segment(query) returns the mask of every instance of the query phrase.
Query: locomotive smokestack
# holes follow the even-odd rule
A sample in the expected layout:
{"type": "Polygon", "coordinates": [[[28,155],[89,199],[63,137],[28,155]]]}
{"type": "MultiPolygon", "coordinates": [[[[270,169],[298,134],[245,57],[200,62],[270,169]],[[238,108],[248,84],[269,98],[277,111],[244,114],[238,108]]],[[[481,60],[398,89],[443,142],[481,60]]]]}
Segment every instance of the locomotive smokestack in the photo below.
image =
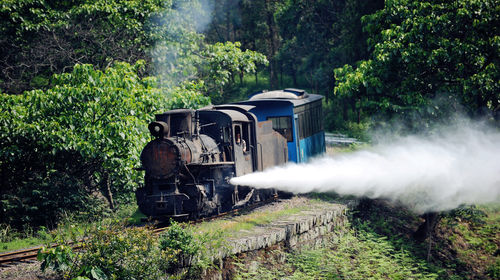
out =
{"type": "Polygon", "coordinates": [[[168,135],[168,124],[164,122],[160,121],[154,121],[156,122],[151,122],[148,126],[148,128],[150,132],[154,137],[158,138],[162,138],[168,135]]]}

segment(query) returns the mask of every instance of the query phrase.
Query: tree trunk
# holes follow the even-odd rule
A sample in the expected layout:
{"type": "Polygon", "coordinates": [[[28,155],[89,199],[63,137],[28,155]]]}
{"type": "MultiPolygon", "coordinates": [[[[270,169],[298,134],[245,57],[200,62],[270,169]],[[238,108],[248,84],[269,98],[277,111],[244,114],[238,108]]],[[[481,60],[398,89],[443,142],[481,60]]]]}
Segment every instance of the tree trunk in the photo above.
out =
{"type": "Polygon", "coordinates": [[[272,4],[272,0],[266,0],[266,2],[267,24],[269,28],[269,32],[268,37],[270,47],[269,58],[270,64],[269,62],[270,80],[270,89],[276,89],[277,87],[276,67],[276,63],[274,58],[276,51],[276,28],[274,20],[274,14],[271,6],[272,4]]]}
{"type": "Polygon", "coordinates": [[[348,105],[348,101],[345,97],[341,99],[342,105],[342,111],[343,121],[346,122],[348,121],[348,109],[349,109],[348,107],[349,103],[348,105]]]}
{"type": "Polygon", "coordinates": [[[298,87],[297,78],[297,74],[295,68],[292,68],[292,75],[293,85],[296,89],[298,87]]]}
{"type": "Polygon", "coordinates": [[[230,12],[229,1],[226,1],[225,5],[226,15],[226,41],[230,41],[231,32],[230,19],[230,12]]]}
{"type": "Polygon", "coordinates": [[[359,106],[357,112],[357,124],[360,124],[361,120],[362,106],[362,102],[360,97],[358,100],[359,104],[359,106]]]}
{"type": "Polygon", "coordinates": [[[103,182],[104,186],[103,187],[106,199],[107,199],[110,207],[110,209],[114,210],[115,208],[113,197],[111,190],[110,183],[109,174],[107,173],[104,174],[103,182]]]}
{"type": "Polygon", "coordinates": [[[424,223],[422,223],[413,235],[415,239],[419,242],[423,242],[426,238],[430,236],[432,232],[434,232],[440,218],[439,214],[436,212],[430,212],[432,213],[427,213],[423,215],[424,219],[425,219],[424,223]]]}

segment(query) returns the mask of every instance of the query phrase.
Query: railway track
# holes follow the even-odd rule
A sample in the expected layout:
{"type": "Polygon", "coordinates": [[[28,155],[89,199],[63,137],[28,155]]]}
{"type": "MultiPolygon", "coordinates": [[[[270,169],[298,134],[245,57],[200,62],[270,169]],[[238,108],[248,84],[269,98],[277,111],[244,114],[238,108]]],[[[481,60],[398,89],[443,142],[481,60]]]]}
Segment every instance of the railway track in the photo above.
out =
{"type": "MultiPolygon", "coordinates": [[[[42,246],[35,247],[13,251],[10,252],[0,253],[0,268],[25,262],[36,260],[38,253],[42,246]]],[[[197,224],[203,222],[210,221],[233,215],[238,215],[239,213],[249,211],[269,203],[277,200],[277,197],[270,198],[271,199],[250,205],[250,206],[244,208],[236,209],[217,215],[209,217],[201,218],[197,220],[189,222],[191,224],[197,224]]],[[[158,234],[168,229],[168,226],[153,229],[154,233],[158,234]]],[[[73,249],[77,249],[81,246],[78,244],[84,240],[80,240],[72,245],[73,249]]],[[[57,243],[50,246],[53,247],[57,247],[57,243]]]]}
{"type": "Polygon", "coordinates": [[[24,249],[0,254],[0,267],[5,266],[5,265],[14,263],[32,260],[36,260],[38,250],[42,247],[40,246],[41,247],[37,247],[28,249],[24,249]]]}

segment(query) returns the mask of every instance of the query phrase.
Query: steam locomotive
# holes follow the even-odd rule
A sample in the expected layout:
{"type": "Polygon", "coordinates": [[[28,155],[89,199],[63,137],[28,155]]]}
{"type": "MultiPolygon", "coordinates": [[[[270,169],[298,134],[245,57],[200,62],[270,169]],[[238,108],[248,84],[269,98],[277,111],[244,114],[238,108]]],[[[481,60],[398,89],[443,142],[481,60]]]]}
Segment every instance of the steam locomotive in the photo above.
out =
{"type": "Polygon", "coordinates": [[[270,198],[276,194],[275,190],[260,190],[244,186],[235,186],[228,183],[231,178],[283,164],[289,161],[302,162],[325,151],[325,140],[322,119],[322,96],[308,93],[298,89],[281,90],[257,92],[246,101],[223,105],[209,106],[198,110],[184,109],[172,110],[165,113],[156,115],[156,120],[149,124],[148,128],[154,139],[145,146],[140,157],[142,168],[145,172],[145,184],[135,192],[140,211],[149,216],[193,219],[209,216],[270,198]]]}

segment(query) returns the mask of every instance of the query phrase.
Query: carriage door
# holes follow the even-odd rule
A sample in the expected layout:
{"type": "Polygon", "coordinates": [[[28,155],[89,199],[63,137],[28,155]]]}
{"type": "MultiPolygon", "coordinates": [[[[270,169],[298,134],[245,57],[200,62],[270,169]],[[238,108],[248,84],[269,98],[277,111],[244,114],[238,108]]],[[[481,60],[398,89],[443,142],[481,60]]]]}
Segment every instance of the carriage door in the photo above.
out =
{"type": "Polygon", "coordinates": [[[236,169],[236,176],[240,176],[249,173],[253,172],[252,158],[252,154],[251,149],[254,147],[250,141],[250,130],[249,123],[243,122],[239,122],[233,124],[233,134],[234,157],[236,169]]]}

